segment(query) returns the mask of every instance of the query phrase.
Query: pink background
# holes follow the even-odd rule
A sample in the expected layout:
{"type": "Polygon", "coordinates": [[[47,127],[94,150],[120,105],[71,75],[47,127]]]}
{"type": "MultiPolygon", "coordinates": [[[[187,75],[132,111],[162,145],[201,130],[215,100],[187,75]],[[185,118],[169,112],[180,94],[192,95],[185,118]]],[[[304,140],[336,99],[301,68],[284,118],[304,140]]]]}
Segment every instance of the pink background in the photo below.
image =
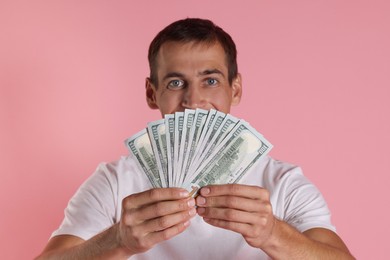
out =
{"type": "Polygon", "coordinates": [[[241,105],[233,110],[233,114],[250,122],[274,144],[273,156],[302,166],[306,175],[320,188],[329,204],[339,233],[358,259],[385,259],[388,251],[389,219],[390,76],[390,6],[388,0],[266,1],[106,1],[0,1],[0,175],[0,259],[30,259],[41,251],[50,235],[63,218],[63,209],[80,184],[93,172],[99,162],[114,160],[127,153],[122,140],[145,127],[147,122],[159,119],[159,112],[147,109],[144,96],[144,79],[148,73],[146,55],[149,42],[162,27],[179,18],[192,17],[210,18],[231,33],[238,46],[239,71],[243,74],[244,92],[241,105]]]}

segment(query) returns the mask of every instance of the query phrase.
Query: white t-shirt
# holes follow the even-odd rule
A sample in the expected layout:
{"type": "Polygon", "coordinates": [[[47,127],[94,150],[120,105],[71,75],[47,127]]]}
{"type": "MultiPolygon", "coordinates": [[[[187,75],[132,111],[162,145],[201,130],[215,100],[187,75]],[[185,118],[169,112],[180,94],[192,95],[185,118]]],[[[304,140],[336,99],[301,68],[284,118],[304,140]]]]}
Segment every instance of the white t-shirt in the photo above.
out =
{"type": "MultiPolygon", "coordinates": [[[[76,236],[86,240],[108,228],[120,220],[122,200],[129,195],[147,190],[152,188],[145,174],[140,171],[133,156],[129,155],[113,163],[103,163],[99,165],[96,171],[79,189],[70,201],[65,211],[65,217],[59,229],[55,231],[52,235],[68,234],[76,236]]],[[[267,189],[270,193],[270,199],[274,214],[277,218],[286,222],[301,232],[316,227],[326,228],[335,231],[335,227],[331,224],[330,213],[325,201],[317,188],[304,177],[300,168],[271,158],[267,156],[255,164],[240,181],[241,184],[256,185],[267,189]]],[[[201,217],[197,216],[191,220],[191,225],[182,233],[171,239],[156,245],[147,252],[131,257],[135,259],[268,259],[267,255],[259,249],[251,247],[247,244],[240,234],[212,226],[204,222],[201,217]]]]}

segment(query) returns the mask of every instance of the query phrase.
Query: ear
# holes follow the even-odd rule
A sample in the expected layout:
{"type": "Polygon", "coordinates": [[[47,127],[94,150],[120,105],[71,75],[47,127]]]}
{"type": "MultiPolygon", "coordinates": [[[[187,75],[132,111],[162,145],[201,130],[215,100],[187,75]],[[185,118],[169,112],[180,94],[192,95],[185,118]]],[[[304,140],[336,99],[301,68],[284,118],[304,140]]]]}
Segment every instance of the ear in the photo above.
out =
{"type": "Polygon", "coordinates": [[[158,106],[156,102],[156,89],[152,82],[151,82],[150,78],[146,78],[145,83],[146,95],[146,99],[148,106],[152,109],[158,109],[158,106]]]}
{"type": "Polygon", "coordinates": [[[236,78],[233,79],[232,84],[232,96],[231,105],[234,106],[239,104],[241,99],[242,93],[242,85],[241,74],[238,73],[236,77],[236,78]]]}

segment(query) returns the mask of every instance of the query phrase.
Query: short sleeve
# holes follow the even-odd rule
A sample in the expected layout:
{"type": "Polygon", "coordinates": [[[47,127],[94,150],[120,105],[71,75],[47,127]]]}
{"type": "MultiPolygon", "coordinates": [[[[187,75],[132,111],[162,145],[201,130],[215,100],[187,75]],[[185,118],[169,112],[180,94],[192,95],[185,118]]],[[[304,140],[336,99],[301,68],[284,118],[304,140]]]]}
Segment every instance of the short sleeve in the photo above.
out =
{"type": "Polygon", "coordinates": [[[99,233],[111,226],[115,223],[115,213],[117,189],[117,178],[107,170],[106,164],[102,163],[98,167],[94,174],[89,177],[80,187],[73,197],[71,198],[65,211],[65,216],[60,228],[53,232],[52,237],[54,236],[67,234],[76,236],[86,240],[99,233]]]}
{"type": "Polygon", "coordinates": [[[331,213],[324,198],[316,186],[309,181],[303,174],[301,168],[296,167],[282,175],[279,183],[280,187],[277,189],[279,193],[278,200],[283,206],[283,210],[278,214],[281,214],[284,221],[295,227],[298,231],[303,232],[312,228],[324,228],[336,231],[331,222],[331,213]]]}

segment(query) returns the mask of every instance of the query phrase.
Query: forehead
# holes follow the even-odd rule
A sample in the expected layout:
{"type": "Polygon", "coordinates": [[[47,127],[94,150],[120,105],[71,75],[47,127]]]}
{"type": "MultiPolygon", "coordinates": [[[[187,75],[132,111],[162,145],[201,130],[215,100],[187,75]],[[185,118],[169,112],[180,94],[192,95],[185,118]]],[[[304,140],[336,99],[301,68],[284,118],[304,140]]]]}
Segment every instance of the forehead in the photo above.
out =
{"type": "Polygon", "coordinates": [[[217,69],[227,71],[226,55],[222,46],[217,42],[213,43],[193,42],[184,43],[180,42],[166,42],[161,47],[157,56],[157,67],[158,71],[173,70],[194,69],[217,69]]]}

